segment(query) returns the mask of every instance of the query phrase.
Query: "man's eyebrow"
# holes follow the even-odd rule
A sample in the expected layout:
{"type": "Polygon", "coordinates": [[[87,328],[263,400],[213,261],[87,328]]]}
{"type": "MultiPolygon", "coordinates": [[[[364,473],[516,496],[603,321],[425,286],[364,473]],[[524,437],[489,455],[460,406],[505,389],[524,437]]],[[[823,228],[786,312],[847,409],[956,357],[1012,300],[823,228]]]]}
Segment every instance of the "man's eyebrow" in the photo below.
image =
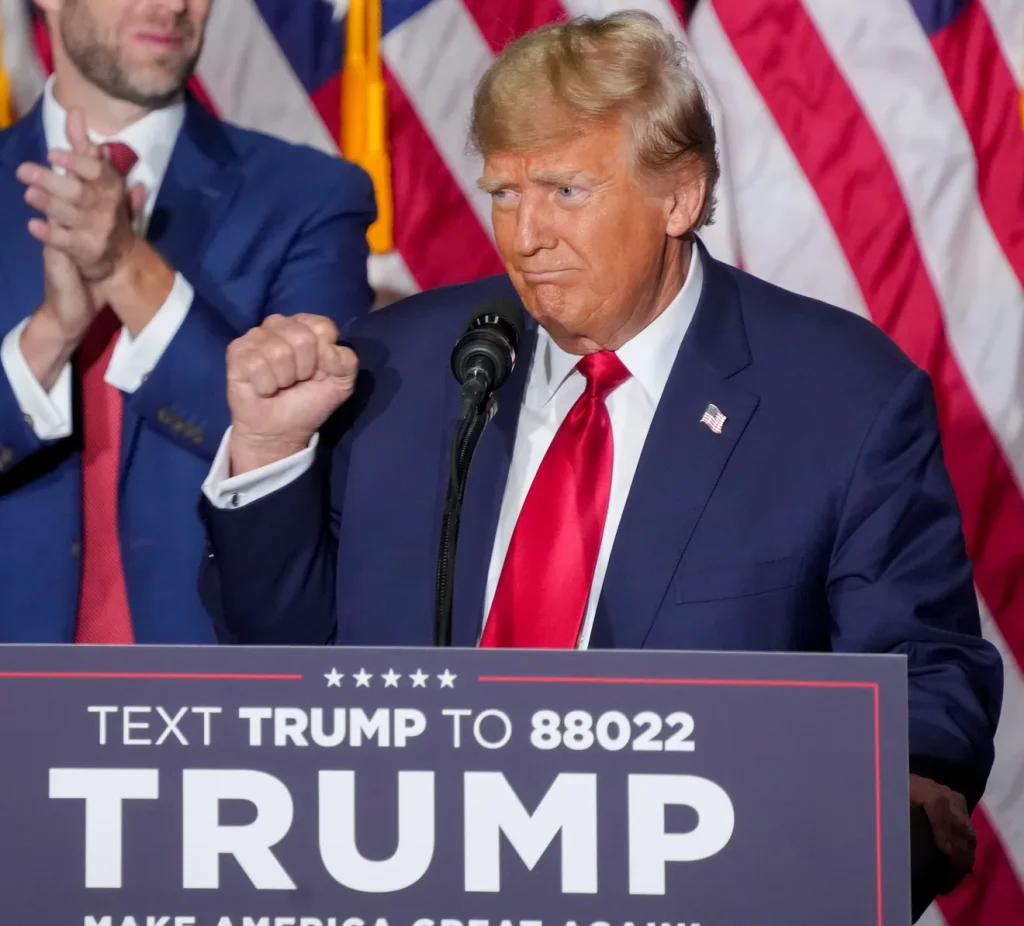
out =
{"type": "Polygon", "coordinates": [[[562,170],[541,170],[530,173],[530,180],[554,186],[569,184],[573,181],[581,178],[586,179],[588,176],[584,170],[580,169],[566,169],[562,170]]]}
{"type": "MultiPolygon", "coordinates": [[[[593,185],[597,183],[596,179],[583,168],[568,168],[563,170],[539,170],[529,173],[529,179],[533,182],[554,186],[569,185],[576,181],[581,180],[593,185]]],[[[477,182],[478,188],[485,192],[493,192],[512,185],[512,181],[506,176],[496,175],[494,176],[481,176],[477,182]]]]}
{"type": "Polygon", "coordinates": [[[507,178],[500,176],[495,176],[489,177],[485,176],[481,176],[477,181],[478,188],[485,192],[494,192],[507,186],[509,182],[507,178]]]}

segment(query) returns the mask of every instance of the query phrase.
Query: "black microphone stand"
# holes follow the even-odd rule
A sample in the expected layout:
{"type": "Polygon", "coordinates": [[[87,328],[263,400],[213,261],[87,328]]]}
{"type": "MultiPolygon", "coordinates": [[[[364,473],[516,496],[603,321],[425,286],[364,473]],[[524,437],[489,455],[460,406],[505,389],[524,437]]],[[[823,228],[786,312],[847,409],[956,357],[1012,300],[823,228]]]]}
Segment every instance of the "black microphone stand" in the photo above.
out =
{"type": "Polygon", "coordinates": [[[455,557],[465,486],[471,460],[484,429],[496,410],[496,401],[491,395],[482,408],[471,395],[463,398],[463,407],[453,437],[450,454],[450,467],[448,488],[443,512],[437,574],[434,632],[434,646],[451,647],[455,557]]]}

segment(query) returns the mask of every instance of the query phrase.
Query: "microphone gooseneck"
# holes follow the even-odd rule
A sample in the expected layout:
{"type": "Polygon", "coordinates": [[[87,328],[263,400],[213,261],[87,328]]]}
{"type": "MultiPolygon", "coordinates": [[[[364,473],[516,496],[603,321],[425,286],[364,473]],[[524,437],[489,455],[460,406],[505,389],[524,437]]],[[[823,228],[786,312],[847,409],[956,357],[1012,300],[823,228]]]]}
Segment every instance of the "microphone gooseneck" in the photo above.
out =
{"type": "Polygon", "coordinates": [[[455,558],[464,490],[473,453],[486,425],[495,414],[497,405],[493,394],[507,379],[513,368],[524,329],[522,306],[510,299],[495,298],[482,302],[474,312],[464,332],[457,342],[451,356],[451,370],[461,387],[462,409],[451,444],[449,481],[442,521],[438,559],[434,629],[434,646],[451,647],[451,627],[455,558]]]}

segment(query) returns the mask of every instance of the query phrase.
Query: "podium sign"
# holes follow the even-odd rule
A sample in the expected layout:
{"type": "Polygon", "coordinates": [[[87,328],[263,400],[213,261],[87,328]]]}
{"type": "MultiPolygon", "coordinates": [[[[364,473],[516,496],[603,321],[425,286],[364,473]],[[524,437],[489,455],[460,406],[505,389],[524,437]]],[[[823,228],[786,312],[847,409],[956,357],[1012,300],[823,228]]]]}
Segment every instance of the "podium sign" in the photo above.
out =
{"type": "Polygon", "coordinates": [[[412,649],[0,646],[0,903],[3,922],[55,926],[587,926],[695,926],[903,926],[910,921],[909,883],[906,665],[902,657],[596,651],[566,652],[412,649]]]}

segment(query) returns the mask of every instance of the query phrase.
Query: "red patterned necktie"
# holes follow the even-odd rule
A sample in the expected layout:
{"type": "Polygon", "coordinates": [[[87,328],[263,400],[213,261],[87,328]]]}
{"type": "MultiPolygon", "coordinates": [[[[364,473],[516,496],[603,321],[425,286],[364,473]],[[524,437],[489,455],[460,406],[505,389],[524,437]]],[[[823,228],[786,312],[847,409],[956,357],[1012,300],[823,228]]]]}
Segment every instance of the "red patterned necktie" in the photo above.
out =
{"type": "Polygon", "coordinates": [[[613,438],[605,397],[630,377],[628,371],[613,351],[602,351],[585,356],[576,367],[588,382],[583,393],[558,429],[530,487],[512,535],[480,645],[487,647],[572,648],[576,647],[588,601],[607,514],[613,462],[613,438]]]}
{"type": "MultiPolygon", "coordinates": [[[[121,444],[122,398],[119,391],[103,380],[122,324],[112,310],[106,306],[93,322],[79,350],[78,367],[80,376],[83,445],[82,456],[82,565],[79,605],[75,636],[75,643],[112,644],[133,643],[133,634],[121,556],[118,526],[118,484],[121,444]]],[[[114,168],[125,178],[137,161],[136,153],[122,142],[104,146],[114,168]]]]}

